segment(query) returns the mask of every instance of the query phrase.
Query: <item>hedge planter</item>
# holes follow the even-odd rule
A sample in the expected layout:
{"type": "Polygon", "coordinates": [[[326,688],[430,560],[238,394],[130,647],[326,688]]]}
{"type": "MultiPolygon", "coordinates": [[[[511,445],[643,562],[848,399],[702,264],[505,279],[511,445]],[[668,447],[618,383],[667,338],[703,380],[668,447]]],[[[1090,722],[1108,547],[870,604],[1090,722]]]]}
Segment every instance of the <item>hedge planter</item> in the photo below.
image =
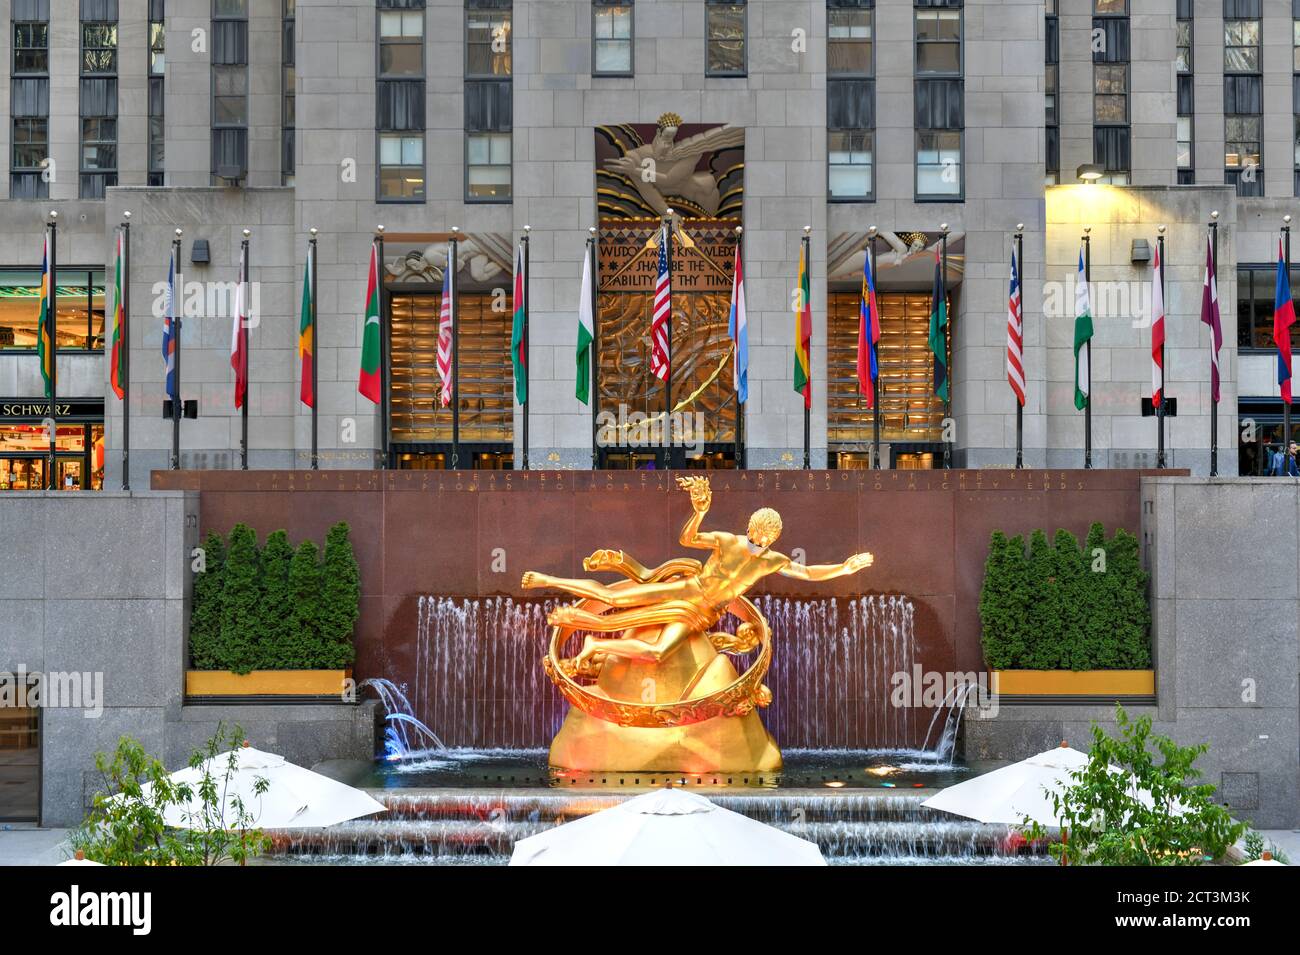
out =
{"type": "Polygon", "coordinates": [[[245,674],[214,670],[187,670],[186,675],[186,698],[263,697],[303,698],[342,697],[345,691],[345,681],[351,677],[351,670],[255,670],[245,674]]]}
{"type": "Polygon", "coordinates": [[[1009,696],[1032,696],[1054,697],[1067,696],[1116,698],[1121,697],[1151,697],[1155,695],[1155,670],[992,670],[991,675],[991,689],[994,694],[1009,696]]]}

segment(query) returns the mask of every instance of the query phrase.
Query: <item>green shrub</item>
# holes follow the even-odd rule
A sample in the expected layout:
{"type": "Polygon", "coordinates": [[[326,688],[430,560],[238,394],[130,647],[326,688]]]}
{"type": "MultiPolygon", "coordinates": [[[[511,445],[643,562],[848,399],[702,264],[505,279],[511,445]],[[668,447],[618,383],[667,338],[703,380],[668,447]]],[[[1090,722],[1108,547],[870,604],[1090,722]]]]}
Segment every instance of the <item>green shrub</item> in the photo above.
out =
{"type": "Polygon", "coordinates": [[[256,669],[345,669],[354,661],[353,633],[359,615],[360,577],[346,522],[329,529],[323,557],[314,541],[302,541],[295,550],[283,530],[272,532],[259,552],[255,532],[245,524],[236,524],[225,543],[213,532],[205,540],[206,572],[195,576],[190,625],[191,662],[195,668],[246,673],[256,669]]]}
{"type": "Polygon", "coordinates": [[[305,539],[296,549],[289,567],[289,601],[286,612],[292,621],[292,635],[287,646],[290,657],[297,662],[297,667],[305,669],[327,668],[320,666],[321,648],[320,626],[321,582],[321,570],[318,560],[318,548],[314,542],[305,539]]]}
{"type": "Polygon", "coordinates": [[[195,569],[192,596],[192,609],[190,623],[190,650],[195,666],[201,669],[209,669],[217,667],[220,642],[223,580],[222,574],[225,557],[225,543],[219,534],[210,531],[204,538],[201,570],[195,569]]]}
{"type": "MultiPolygon", "coordinates": [[[[1215,786],[1199,782],[1201,772],[1192,765],[1209,748],[1204,744],[1184,747],[1167,737],[1151,735],[1152,722],[1149,715],[1130,721],[1122,706],[1116,705],[1117,736],[1112,737],[1094,722],[1088,764],[1071,774],[1071,783],[1062,790],[1049,792],[1055,816],[1067,837],[1049,846],[1049,851],[1057,860],[1074,865],[1161,866],[1194,866],[1220,859],[1247,827],[1234,821],[1227,809],[1215,803],[1215,786]]],[[[1034,840],[1049,836],[1043,824],[1027,820],[1027,835],[1034,840]]]]}
{"type": "Polygon", "coordinates": [[[294,551],[284,530],[278,530],[269,534],[261,552],[262,580],[258,612],[259,624],[259,664],[256,668],[284,668],[292,657],[290,646],[293,640],[293,618],[285,612],[291,601],[289,577],[294,551]]]}
{"type": "Polygon", "coordinates": [[[330,662],[325,668],[338,669],[350,666],[354,658],[353,634],[359,614],[360,586],[359,568],[352,548],[347,522],[339,522],[331,527],[327,534],[323,557],[319,625],[323,651],[330,662]]]}
{"type": "Polygon", "coordinates": [[[1137,538],[1120,528],[1107,540],[1103,526],[1094,522],[1081,549],[1074,535],[1059,529],[1051,543],[1042,529],[1030,534],[1027,557],[1022,537],[1008,539],[1001,531],[992,534],[979,606],[986,664],[992,669],[1145,669],[1151,667],[1150,614],[1146,593],[1147,576],[1141,567],[1137,538]]]}
{"type": "Polygon", "coordinates": [[[215,656],[219,668],[239,673],[249,673],[258,663],[261,584],[261,570],[255,532],[245,524],[239,522],[232,530],[229,536],[223,575],[220,637],[215,656]]]}

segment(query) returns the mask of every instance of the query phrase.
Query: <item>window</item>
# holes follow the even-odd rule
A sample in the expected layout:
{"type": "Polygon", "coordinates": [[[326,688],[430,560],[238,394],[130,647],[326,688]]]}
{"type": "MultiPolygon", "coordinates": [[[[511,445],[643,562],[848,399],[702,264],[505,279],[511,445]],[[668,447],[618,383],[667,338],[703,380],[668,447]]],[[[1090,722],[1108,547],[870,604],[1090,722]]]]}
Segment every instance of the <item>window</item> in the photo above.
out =
{"type": "Polygon", "coordinates": [[[1260,162],[1260,149],[1262,117],[1247,115],[1227,115],[1225,119],[1225,166],[1238,169],[1252,165],[1257,167],[1260,162]]]}
{"type": "Polygon", "coordinates": [[[512,12],[508,9],[486,9],[470,10],[467,15],[466,59],[466,75],[476,77],[508,77],[512,75],[512,12]]]}
{"type": "Polygon", "coordinates": [[[1193,167],[1192,148],[1193,139],[1192,132],[1193,117],[1189,116],[1177,116],[1177,141],[1176,160],[1178,169],[1189,169],[1193,167]]]}
{"type": "Polygon", "coordinates": [[[165,0],[149,0],[148,97],[148,152],[147,185],[164,186],[165,133],[165,96],[164,87],[165,65],[165,0]]]}
{"type": "Polygon", "coordinates": [[[1178,20],[1176,26],[1176,55],[1175,60],[1177,73],[1190,73],[1192,69],[1193,25],[1191,20],[1178,20]]]}
{"type": "Polygon", "coordinates": [[[827,12],[827,73],[833,75],[856,75],[869,76],[873,74],[873,10],[868,6],[832,5],[827,12]]]}
{"type": "Polygon", "coordinates": [[[14,136],[13,140],[12,163],[14,170],[39,170],[42,162],[48,155],[48,118],[15,118],[13,122],[14,136]]]}
{"type": "Polygon", "coordinates": [[[708,0],[705,7],[706,19],[706,76],[744,76],[746,72],[745,42],[746,38],[746,4],[742,2],[723,2],[719,0],[708,0]]]}
{"type": "Polygon", "coordinates": [[[13,75],[36,74],[49,74],[49,27],[47,22],[14,23],[13,75]]]}
{"type": "Polygon", "coordinates": [[[425,73],[423,53],[424,49],[424,11],[420,9],[407,11],[381,11],[380,18],[379,76],[384,77],[423,77],[425,73]]]}
{"type": "Polygon", "coordinates": [[[594,0],[592,5],[593,75],[610,75],[631,76],[634,68],[633,47],[634,26],[632,2],[616,3],[605,0],[594,0]]]}
{"type": "Polygon", "coordinates": [[[511,191],[511,136],[507,133],[467,133],[467,165],[468,199],[492,199],[509,198],[511,191]]]}
{"type": "Polygon", "coordinates": [[[873,17],[872,0],[827,0],[828,196],[833,201],[862,201],[874,198],[874,96],[873,17]]]}
{"type": "Polygon", "coordinates": [[[149,75],[154,76],[163,76],[165,69],[165,20],[150,20],[149,27],[149,35],[150,39],[149,48],[149,75]]]}
{"type": "Polygon", "coordinates": [[[873,172],[873,149],[874,133],[869,131],[828,130],[829,197],[834,200],[870,198],[874,193],[873,172]]]}
{"type": "Polygon", "coordinates": [[[296,120],[296,45],[295,40],[296,0],[283,0],[281,32],[282,93],[281,142],[281,185],[293,185],[295,180],[296,162],[295,152],[296,120]]]}
{"type": "Polygon", "coordinates": [[[918,74],[927,73],[961,74],[961,11],[950,9],[919,9],[916,13],[916,70],[918,74]]]}
{"type": "MultiPolygon", "coordinates": [[[[59,351],[102,350],[104,325],[104,271],[60,265],[58,271],[58,303],[57,346],[59,351]]],[[[0,351],[35,351],[37,346],[37,328],[38,307],[41,291],[41,274],[39,268],[0,270],[0,351]]]]}
{"type": "Polygon", "coordinates": [[[1125,15],[1128,13],[1127,0],[1095,0],[1094,5],[1094,12],[1098,14],[1110,14],[1125,15]]]}
{"type": "MultiPolygon", "coordinates": [[[[1237,268],[1237,310],[1238,348],[1251,349],[1274,352],[1276,348],[1272,337],[1277,263],[1267,263],[1242,265],[1237,268]]],[[[1300,322],[1291,327],[1292,349],[1300,353],[1300,322]]],[[[1300,264],[1294,264],[1289,272],[1292,289],[1300,287],[1300,264]]]]}
{"type": "Polygon", "coordinates": [[[916,192],[918,197],[958,197],[961,192],[961,133],[957,131],[925,131],[917,130],[916,192]]]}
{"type": "Polygon", "coordinates": [[[963,193],[962,132],[964,125],[964,83],[962,77],[962,9],[948,6],[934,7],[927,5],[914,11],[915,35],[914,125],[915,129],[915,195],[917,199],[960,199],[963,193]]]}
{"type": "Polygon", "coordinates": [[[247,111],[248,77],[247,70],[239,67],[224,67],[214,69],[213,84],[213,126],[242,126],[247,124],[247,111]]]}
{"type": "Polygon", "coordinates": [[[1122,125],[1128,123],[1128,69],[1127,65],[1107,65],[1097,64],[1094,69],[1095,94],[1094,99],[1094,123],[1102,125],[1122,125]]]}
{"type": "Polygon", "coordinates": [[[117,70],[117,23],[82,22],[81,72],[83,75],[112,74],[117,70]]]}
{"type": "Polygon", "coordinates": [[[87,0],[80,5],[82,15],[91,18],[80,22],[80,64],[79,99],[80,129],[79,196],[86,199],[103,199],[107,188],[117,182],[117,34],[117,6],[115,0],[87,0]]]}
{"type": "Polygon", "coordinates": [[[423,135],[407,136],[388,134],[381,134],[379,138],[379,200],[398,201],[425,201],[424,144],[423,135]]]}
{"type": "Polygon", "coordinates": [[[246,176],[248,151],[249,37],[248,9],[246,0],[213,0],[211,72],[212,105],[211,112],[212,140],[211,172],[216,185],[242,180],[246,176]]]}
{"type": "Polygon", "coordinates": [[[467,201],[508,201],[512,193],[512,9],[500,0],[470,0],[471,9],[467,10],[466,25],[465,134],[465,197],[467,201]]]}
{"type": "Polygon", "coordinates": [[[1045,99],[1045,184],[1050,185],[1058,184],[1060,179],[1059,140],[1059,114],[1058,109],[1059,87],[1059,21],[1054,0],[1048,0],[1045,18],[1045,64],[1044,77],[1045,99]]]}
{"type": "Polygon", "coordinates": [[[1253,73],[1260,71],[1260,20],[1224,20],[1224,73],[1253,73]]]}

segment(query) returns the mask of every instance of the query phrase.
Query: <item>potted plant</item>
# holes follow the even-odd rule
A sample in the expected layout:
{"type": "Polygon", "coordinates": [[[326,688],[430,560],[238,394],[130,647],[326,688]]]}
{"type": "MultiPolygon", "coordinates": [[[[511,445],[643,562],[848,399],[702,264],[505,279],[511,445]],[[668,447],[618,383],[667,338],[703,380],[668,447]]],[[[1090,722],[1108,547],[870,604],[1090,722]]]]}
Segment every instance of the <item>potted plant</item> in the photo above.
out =
{"type": "Polygon", "coordinates": [[[345,692],[354,655],[353,632],[359,613],[360,581],[346,522],[329,529],[322,558],[315,543],[307,539],[293,549],[284,531],[273,531],[259,549],[255,532],[245,524],[236,524],[226,540],[210,532],[196,561],[190,632],[191,667],[186,674],[186,697],[338,697],[345,692]]]}
{"type": "Polygon", "coordinates": [[[1150,642],[1150,613],[1146,595],[1147,577],[1140,564],[1137,538],[1120,528],[1108,539],[1101,524],[1094,522],[1082,549],[1074,535],[1059,529],[1051,542],[1043,530],[1035,530],[1028,541],[996,532],[992,536],[980,601],[983,650],[991,675],[991,690],[1001,696],[1102,698],[1107,700],[1149,698],[1156,692],[1150,642]]]}

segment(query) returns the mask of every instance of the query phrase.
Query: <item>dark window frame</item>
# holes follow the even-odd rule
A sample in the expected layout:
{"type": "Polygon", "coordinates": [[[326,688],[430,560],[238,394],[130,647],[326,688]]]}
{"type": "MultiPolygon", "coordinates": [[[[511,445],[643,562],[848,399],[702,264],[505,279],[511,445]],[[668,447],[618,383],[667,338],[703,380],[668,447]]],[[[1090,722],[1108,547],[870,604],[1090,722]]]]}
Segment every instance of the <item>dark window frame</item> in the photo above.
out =
{"type": "Polygon", "coordinates": [[[705,7],[705,76],[709,78],[745,78],[748,74],[749,35],[748,30],[748,3],[744,0],[706,0],[705,7]],[[712,12],[725,7],[739,7],[741,12],[740,58],[741,64],[739,69],[713,69],[710,48],[717,44],[734,42],[734,38],[716,38],[711,35],[712,12]]]}
{"type": "Polygon", "coordinates": [[[251,82],[248,51],[249,5],[246,0],[211,0],[211,31],[215,36],[217,23],[243,22],[242,63],[238,57],[235,62],[217,62],[214,49],[209,71],[210,81],[210,125],[211,135],[210,158],[210,173],[213,183],[217,184],[218,157],[221,146],[233,141],[245,177],[248,171],[248,143],[250,124],[250,102],[251,82]],[[217,121],[217,101],[237,98],[238,94],[218,93],[218,76],[239,75],[242,70],[243,80],[243,122],[217,121]]]}
{"type": "Polygon", "coordinates": [[[635,20],[636,16],[634,0],[594,0],[591,4],[591,77],[596,78],[629,78],[635,76],[635,49],[636,33],[635,20]],[[597,36],[598,10],[610,10],[614,8],[626,8],[628,15],[628,34],[627,38],[615,37],[603,38],[607,43],[626,43],[628,51],[628,67],[624,70],[602,69],[598,68],[597,45],[601,38],[597,36]]]}
{"type": "MultiPolygon", "coordinates": [[[[60,347],[55,350],[58,355],[104,354],[105,350],[104,342],[108,327],[108,295],[107,286],[108,270],[102,266],[73,265],[65,266],[60,264],[57,268],[57,277],[61,286],[74,283],[68,281],[68,277],[80,272],[81,276],[74,279],[75,284],[84,284],[87,290],[85,305],[86,328],[82,347],[60,347]],[[96,288],[100,289],[104,320],[96,347],[94,304],[96,288]],[[99,285],[94,281],[99,276],[99,285]]],[[[0,277],[10,273],[27,273],[35,278],[34,287],[39,287],[41,271],[39,265],[0,265],[0,277]]],[[[0,355],[11,355],[20,356],[37,354],[37,348],[0,348],[0,355]]],[[[60,295],[59,304],[65,303],[67,296],[60,295]]],[[[66,328],[61,322],[59,328],[66,328]]]]}
{"type": "MultiPolygon", "coordinates": [[[[925,2],[918,0],[913,9],[913,88],[915,97],[922,83],[947,80],[956,82],[961,87],[962,105],[962,125],[958,127],[919,127],[914,120],[913,139],[913,201],[917,203],[963,203],[965,198],[964,74],[965,64],[965,28],[964,7],[959,0],[952,2],[925,2]],[[956,192],[951,193],[930,193],[921,191],[921,137],[926,136],[939,136],[956,134],[958,159],[957,166],[959,175],[956,192]],[[930,12],[938,14],[953,11],[957,13],[957,69],[953,71],[920,70],[920,49],[923,44],[949,44],[950,40],[923,40],[918,36],[919,17],[930,12]]],[[[935,165],[927,163],[926,168],[935,165]]]]}
{"type": "Polygon", "coordinates": [[[479,4],[471,0],[466,3],[463,30],[465,52],[463,62],[465,95],[464,100],[465,115],[463,135],[463,202],[476,205],[508,204],[514,201],[513,153],[513,64],[514,12],[513,3],[506,1],[479,4]],[[471,72],[470,41],[471,16],[486,14],[510,23],[507,57],[510,67],[508,74],[471,72]],[[472,171],[479,168],[498,169],[504,167],[507,172],[508,183],[504,195],[476,195],[471,192],[472,171]],[[506,163],[471,163],[471,148],[481,137],[488,137],[489,155],[492,148],[492,137],[507,137],[510,156],[506,163]],[[503,120],[504,108],[493,108],[490,119],[485,122],[473,117],[472,112],[484,102],[494,102],[509,109],[509,123],[503,120]]]}

